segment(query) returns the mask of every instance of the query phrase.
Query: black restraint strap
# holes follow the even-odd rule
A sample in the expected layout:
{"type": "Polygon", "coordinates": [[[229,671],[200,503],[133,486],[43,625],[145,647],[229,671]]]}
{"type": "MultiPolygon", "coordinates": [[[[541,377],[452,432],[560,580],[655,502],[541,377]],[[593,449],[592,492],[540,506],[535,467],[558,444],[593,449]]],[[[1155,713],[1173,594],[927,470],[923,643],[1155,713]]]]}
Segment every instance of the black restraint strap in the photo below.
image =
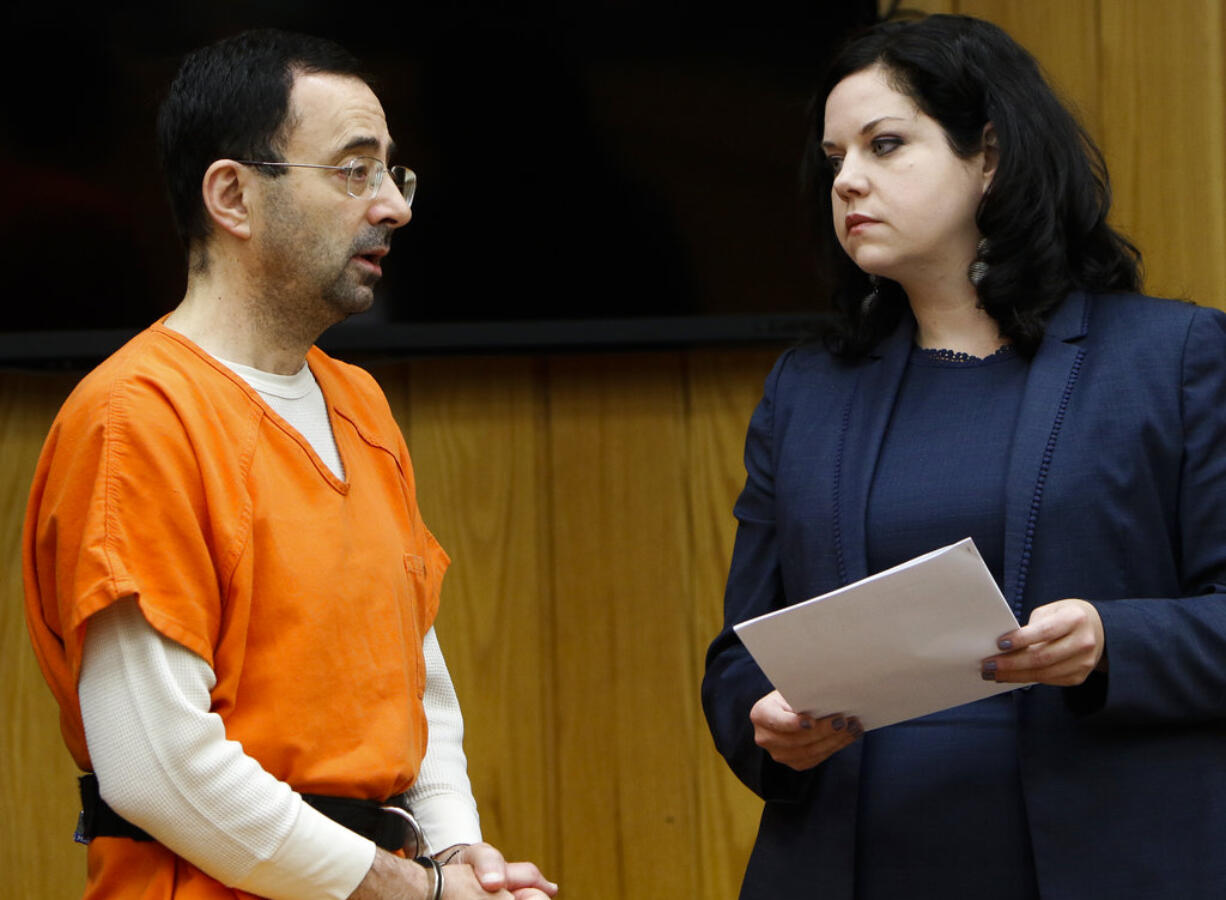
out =
{"type": "MultiPolygon", "coordinates": [[[[303,794],[303,799],[322,814],[355,832],[366,837],[383,849],[394,852],[403,848],[411,828],[404,818],[384,810],[384,806],[397,806],[407,810],[407,794],[400,794],[383,802],[325,795],[303,794]]],[[[148,833],[126,820],[109,807],[100,796],[97,778],[92,774],[86,774],[79,779],[82,810],[74,840],[85,844],[96,837],[121,837],[139,841],[154,841],[148,833]]]]}

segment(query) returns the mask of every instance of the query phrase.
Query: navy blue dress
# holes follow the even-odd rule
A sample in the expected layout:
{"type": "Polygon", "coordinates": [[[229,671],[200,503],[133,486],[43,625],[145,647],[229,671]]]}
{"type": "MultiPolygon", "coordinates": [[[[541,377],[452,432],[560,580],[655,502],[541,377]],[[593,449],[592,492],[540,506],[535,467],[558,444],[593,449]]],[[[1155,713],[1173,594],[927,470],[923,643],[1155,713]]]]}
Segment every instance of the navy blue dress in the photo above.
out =
{"type": "MultiPolygon", "coordinates": [[[[1017,712],[1013,694],[1004,694],[867,733],[863,739],[863,766],[856,827],[855,893],[858,900],[989,896],[997,900],[1035,900],[1038,895],[1021,785],[1017,748],[1017,712]]],[[[1008,347],[983,361],[916,349],[912,354],[891,417],[872,484],[867,513],[868,570],[876,572],[970,535],[999,585],[1003,572],[1005,476],[1027,369],[1026,361],[1008,347]]]]}

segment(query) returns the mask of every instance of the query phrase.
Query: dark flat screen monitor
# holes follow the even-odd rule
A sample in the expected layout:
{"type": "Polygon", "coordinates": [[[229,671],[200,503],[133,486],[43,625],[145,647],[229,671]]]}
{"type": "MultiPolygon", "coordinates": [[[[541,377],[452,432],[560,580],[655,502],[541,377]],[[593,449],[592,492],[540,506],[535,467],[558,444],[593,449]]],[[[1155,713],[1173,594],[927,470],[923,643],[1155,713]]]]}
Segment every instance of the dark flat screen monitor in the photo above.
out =
{"type": "Polygon", "coordinates": [[[373,311],[332,328],[320,343],[343,354],[498,351],[775,340],[801,335],[824,313],[826,283],[798,181],[811,94],[830,53],[851,31],[874,21],[875,0],[765,3],[738,13],[709,3],[599,2],[543,6],[478,3],[367,5],[267,1],[203,4],[198,11],[151,4],[83,5],[74,14],[26,3],[8,13],[3,149],[8,171],[0,217],[9,305],[0,327],[0,365],[67,365],[98,358],[172,307],[182,295],[186,272],[152,144],[156,107],[184,52],[244,28],[274,26],[333,37],[354,51],[372,72],[402,162],[418,172],[412,223],[397,233],[373,311]],[[33,46],[43,66],[32,72],[26,51],[33,46]]]}

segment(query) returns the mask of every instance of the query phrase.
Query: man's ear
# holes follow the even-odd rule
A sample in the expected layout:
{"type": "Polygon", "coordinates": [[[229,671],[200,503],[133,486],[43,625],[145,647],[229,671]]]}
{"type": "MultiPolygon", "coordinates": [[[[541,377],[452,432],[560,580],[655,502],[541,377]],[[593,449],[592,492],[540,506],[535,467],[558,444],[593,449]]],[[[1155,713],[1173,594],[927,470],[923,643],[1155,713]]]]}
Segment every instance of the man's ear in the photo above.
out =
{"type": "Polygon", "coordinates": [[[250,168],[228,159],[221,159],[213,162],[205,172],[202,182],[202,199],[211,222],[220,229],[240,239],[249,239],[251,235],[251,213],[248,202],[254,174],[250,168]]]}
{"type": "Polygon", "coordinates": [[[999,149],[997,137],[994,127],[990,121],[984,126],[983,139],[983,189],[985,193],[992,183],[999,161],[999,149]]]}

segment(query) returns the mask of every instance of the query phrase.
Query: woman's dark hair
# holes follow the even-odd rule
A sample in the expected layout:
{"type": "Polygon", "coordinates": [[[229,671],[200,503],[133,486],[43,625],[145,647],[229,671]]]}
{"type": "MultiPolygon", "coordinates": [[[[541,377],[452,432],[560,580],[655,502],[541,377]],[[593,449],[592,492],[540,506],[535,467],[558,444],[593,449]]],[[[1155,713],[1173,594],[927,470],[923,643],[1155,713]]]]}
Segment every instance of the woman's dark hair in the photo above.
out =
{"type": "MultiPolygon", "coordinates": [[[[279,162],[289,126],[289,99],[296,73],[330,73],[365,78],[357,61],[348,51],[329,40],[270,29],[245,32],[191,52],[185,58],[159,110],[157,125],[158,149],[179,234],[190,254],[192,242],[208,236],[209,224],[201,193],[203,174],[215,160],[224,158],[279,162]]],[[[269,167],[263,171],[272,178],[283,174],[286,169],[269,167]]]]}
{"type": "Polygon", "coordinates": [[[1023,354],[1032,355],[1043,335],[1046,318],[1070,290],[1137,291],[1140,285],[1140,254],[1130,242],[1107,224],[1111,188],[1102,155],[1086,132],[1050,89],[1033,57],[995,25],[965,16],[933,15],[923,19],[884,22],[853,38],[832,62],[813,104],[805,183],[833,255],[835,323],[825,339],[834,352],[848,358],[861,357],[894,328],[907,304],[899,284],[880,278],[875,303],[863,302],[874,289],[867,276],[842,250],[833,232],[831,189],[833,176],[821,148],[825,100],[844,77],[880,64],[893,86],[943,127],[954,154],[967,159],[982,150],[985,125],[992,123],[999,151],[997,170],[975,216],[979,231],[986,239],[987,275],[976,285],[981,305],[1023,354]]]}

